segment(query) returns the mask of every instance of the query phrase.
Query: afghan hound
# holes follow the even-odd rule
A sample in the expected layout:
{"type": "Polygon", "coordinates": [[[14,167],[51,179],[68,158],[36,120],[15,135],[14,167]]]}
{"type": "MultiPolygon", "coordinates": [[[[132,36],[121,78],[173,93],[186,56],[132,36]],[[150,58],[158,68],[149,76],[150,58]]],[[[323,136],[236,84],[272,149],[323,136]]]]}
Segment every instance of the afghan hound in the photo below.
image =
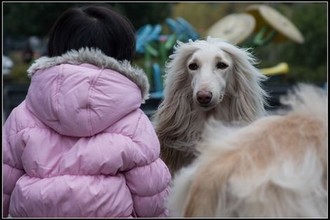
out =
{"type": "Polygon", "coordinates": [[[261,116],[265,115],[265,107],[267,94],[261,86],[261,82],[268,78],[260,73],[258,69],[253,66],[258,62],[250,51],[233,45],[215,38],[209,37],[205,40],[190,41],[186,43],[178,42],[174,49],[174,53],[169,57],[170,59],[166,64],[164,86],[164,97],[158,108],[153,116],[152,120],[161,144],[161,157],[165,162],[173,175],[176,171],[184,166],[188,165],[195,159],[196,155],[195,145],[200,139],[206,121],[209,117],[213,117],[217,120],[228,122],[236,121],[240,123],[249,123],[261,116]]]}
{"type": "Polygon", "coordinates": [[[328,199],[327,195],[328,177],[328,129],[327,94],[325,90],[308,84],[302,84],[294,88],[294,92],[289,92],[287,97],[283,102],[283,106],[288,106],[288,111],[263,117],[244,127],[227,126],[222,123],[210,121],[204,131],[205,137],[197,147],[200,154],[193,163],[177,172],[172,183],[172,188],[167,205],[172,216],[183,216],[190,217],[195,216],[240,217],[324,217],[328,215],[327,205],[328,199]]]}

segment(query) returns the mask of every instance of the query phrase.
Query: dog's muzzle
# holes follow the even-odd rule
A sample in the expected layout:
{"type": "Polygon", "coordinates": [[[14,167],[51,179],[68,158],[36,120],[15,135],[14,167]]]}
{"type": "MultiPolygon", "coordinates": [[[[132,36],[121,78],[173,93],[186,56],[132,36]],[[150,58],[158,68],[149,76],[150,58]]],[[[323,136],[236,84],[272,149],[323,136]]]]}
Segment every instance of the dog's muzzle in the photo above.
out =
{"type": "Polygon", "coordinates": [[[212,92],[206,91],[198,91],[197,94],[197,100],[201,106],[208,106],[210,103],[212,99],[212,92]]]}
{"type": "Polygon", "coordinates": [[[220,94],[219,98],[216,100],[212,93],[213,92],[203,91],[198,91],[196,95],[196,102],[203,110],[207,111],[212,109],[224,99],[224,93],[220,94]]]}

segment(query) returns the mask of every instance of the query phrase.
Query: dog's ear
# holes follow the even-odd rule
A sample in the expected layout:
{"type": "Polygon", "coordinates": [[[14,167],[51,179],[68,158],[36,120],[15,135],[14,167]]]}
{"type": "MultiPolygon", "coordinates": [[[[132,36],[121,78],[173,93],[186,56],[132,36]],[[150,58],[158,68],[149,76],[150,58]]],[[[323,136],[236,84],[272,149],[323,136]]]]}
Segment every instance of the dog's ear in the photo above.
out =
{"type": "MultiPolygon", "coordinates": [[[[186,131],[189,127],[191,122],[190,118],[192,117],[192,89],[190,85],[190,77],[186,69],[186,65],[187,61],[194,51],[197,49],[192,42],[187,43],[178,43],[173,54],[170,56],[170,60],[165,64],[166,71],[164,83],[164,99],[158,108],[152,120],[161,143],[166,145],[165,143],[176,140],[177,141],[184,138],[186,131]]],[[[186,143],[187,147],[190,143],[186,143]]]]}
{"type": "Polygon", "coordinates": [[[268,97],[267,93],[262,87],[261,82],[268,78],[260,72],[254,65],[256,64],[256,59],[248,49],[239,48],[235,46],[228,43],[222,42],[220,47],[232,57],[234,65],[232,69],[234,71],[230,74],[226,92],[230,95],[230,110],[231,114],[233,114],[231,118],[234,120],[242,120],[250,122],[261,116],[265,115],[265,106],[267,105],[266,101],[268,97]]]}

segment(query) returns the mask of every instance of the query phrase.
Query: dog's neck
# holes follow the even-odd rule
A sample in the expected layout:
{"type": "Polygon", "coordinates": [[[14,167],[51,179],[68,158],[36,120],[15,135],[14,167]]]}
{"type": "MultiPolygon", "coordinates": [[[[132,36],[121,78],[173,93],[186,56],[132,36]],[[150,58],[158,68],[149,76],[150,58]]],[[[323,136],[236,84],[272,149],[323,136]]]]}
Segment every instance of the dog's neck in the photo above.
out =
{"type": "Polygon", "coordinates": [[[218,120],[218,121],[222,121],[227,123],[233,120],[237,120],[238,119],[231,118],[229,117],[230,113],[229,112],[228,105],[225,104],[226,100],[222,101],[224,102],[219,103],[219,105],[207,111],[202,111],[204,110],[200,109],[200,113],[202,116],[204,120],[203,121],[205,122],[212,118],[218,120]]]}

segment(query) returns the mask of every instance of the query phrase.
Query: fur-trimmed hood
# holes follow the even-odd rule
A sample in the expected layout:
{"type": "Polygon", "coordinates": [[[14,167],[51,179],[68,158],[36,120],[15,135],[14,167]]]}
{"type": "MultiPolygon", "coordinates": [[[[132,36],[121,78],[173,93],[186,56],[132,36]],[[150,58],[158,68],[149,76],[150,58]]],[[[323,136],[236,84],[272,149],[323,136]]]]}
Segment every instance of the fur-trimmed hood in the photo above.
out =
{"type": "Polygon", "coordinates": [[[132,112],[138,109],[148,96],[149,86],[147,76],[141,69],[131,66],[128,61],[120,62],[103,54],[100,50],[88,49],[81,49],[78,51],[71,51],[61,56],[55,57],[43,57],[38,59],[28,70],[29,76],[31,76],[31,84],[26,99],[26,106],[39,120],[59,133],[63,135],[82,137],[90,136],[98,133],[125,117],[132,112]]]}
{"type": "Polygon", "coordinates": [[[84,63],[88,63],[96,66],[103,69],[110,69],[116,71],[120,73],[135,83],[141,90],[143,101],[147,100],[149,97],[149,84],[148,79],[144,71],[137,67],[133,67],[127,60],[119,61],[102,53],[99,49],[87,48],[82,48],[78,50],[72,50],[66,53],[61,56],[53,57],[42,57],[36,60],[30,67],[27,71],[29,77],[32,77],[34,73],[38,70],[52,67],[56,65],[64,64],[68,64],[79,65],[84,63]]]}

